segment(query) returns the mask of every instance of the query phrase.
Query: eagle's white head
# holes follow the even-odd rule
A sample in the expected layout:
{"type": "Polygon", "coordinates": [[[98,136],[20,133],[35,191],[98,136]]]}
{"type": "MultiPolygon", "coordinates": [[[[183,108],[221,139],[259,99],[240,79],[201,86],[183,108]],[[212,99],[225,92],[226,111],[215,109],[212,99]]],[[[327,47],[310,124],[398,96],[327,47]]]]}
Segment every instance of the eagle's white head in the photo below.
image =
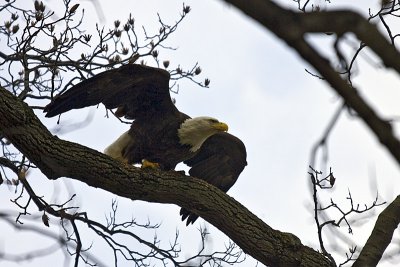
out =
{"type": "Polygon", "coordinates": [[[218,132],[223,132],[228,130],[228,125],[222,122],[220,122],[216,119],[211,117],[207,117],[203,116],[204,117],[199,117],[188,119],[183,122],[178,130],[178,135],[180,139],[180,143],[184,145],[191,145],[190,151],[194,152],[198,150],[206,139],[214,134],[218,132]]]}

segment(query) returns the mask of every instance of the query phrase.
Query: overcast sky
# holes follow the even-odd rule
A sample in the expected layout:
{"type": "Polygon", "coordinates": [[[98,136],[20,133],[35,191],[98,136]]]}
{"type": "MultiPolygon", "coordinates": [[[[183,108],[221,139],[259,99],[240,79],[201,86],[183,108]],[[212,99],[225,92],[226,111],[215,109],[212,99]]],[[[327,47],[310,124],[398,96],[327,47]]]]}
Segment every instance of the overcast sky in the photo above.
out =
{"type": "MultiPolygon", "coordinates": [[[[190,82],[181,82],[179,94],[173,96],[179,109],[192,117],[205,115],[214,117],[229,124],[229,132],[242,139],[246,146],[248,155],[248,164],[235,185],[228,193],[273,228],[295,234],[306,244],[318,250],[316,228],[313,222],[309,184],[308,170],[311,148],[322,134],[334,112],[341,104],[340,100],[324,82],[307,74],[305,69],[313,70],[288,47],[269,32],[233,8],[220,1],[184,1],[192,10],[173,36],[167,40],[167,45],[179,48],[175,51],[160,50],[160,60],[169,59],[173,68],[179,64],[184,68],[191,68],[197,61],[202,69],[202,77],[211,79],[210,88],[201,88],[190,82]]],[[[324,200],[332,198],[345,206],[349,189],[355,201],[361,204],[373,202],[378,188],[381,200],[391,202],[400,190],[399,169],[390,156],[379,144],[359,120],[344,113],[329,140],[329,163],[337,179],[336,188],[325,194],[324,200]]],[[[193,226],[186,227],[180,222],[179,209],[176,205],[164,205],[127,200],[77,182],[61,179],[50,183],[38,175],[31,178],[38,194],[43,194],[49,201],[56,198],[63,202],[69,194],[64,189],[66,180],[72,186],[82,211],[87,211],[90,218],[102,220],[111,211],[111,199],[118,199],[120,220],[133,218],[163,224],[156,234],[167,244],[175,238],[175,231],[179,230],[183,255],[190,255],[197,246],[198,227],[206,225],[211,233],[212,249],[222,249],[229,239],[200,218],[193,226]],[[42,180],[46,188],[40,186],[42,180]],[[54,188],[48,188],[53,182],[54,188]]],[[[354,83],[380,113],[389,118],[400,115],[398,100],[400,96],[398,76],[385,69],[377,69],[362,57],[358,63],[359,74],[354,78],[354,83]]],[[[106,15],[106,20],[100,23],[111,28],[115,19],[125,22],[130,12],[135,17],[136,23],[150,29],[157,29],[157,12],[169,24],[178,19],[183,1],[131,1],[114,0],[102,2],[102,10],[106,15]]],[[[104,107],[69,112],[62,120],[69,122],[79,121],[91,111],[95,113],[94,121],[84,128],[58,136],[61,138],[79,143],[101,151],[129,127],[115,119],[105,117],[104,107]]],[[[376,217],[363,228],[354,228],[354,235],[347,235],[346,225],[337,230],[346,235],[358,245],[362,245],[372,228],[376,217]]],[[[13,251],[13,245],[20,246],[27,241],[24,235],[16,235],[10,230],[10,237],[0,237],[0,250],[13,251]]],[[[94,31],[93,21],[100,19],[90,1],[84,1],[79,8],[84,8],[87,15],[84,26],[94,31]]],[[[323,52],[329,55],[330,36],[317,37],[310,36],[323,52]]],[[[378,1],[352,1],[352,8],[361,5],[360,13],[368,15],[368,7],[376,8],[378,1]]],[[[22,262],[21,266],[38,266],[58,263],[57,256],[30,262],[22,262]]],[[[8,204],[10,198],[14,197],[13,190],[0,185],[0,202],[8,204]]],[[[95,249],[101,252],[102,260],[108,261],[112,251],[95,243],[95,249]]],[[[344,255],[353,244],[349,242],[346,246],[341,243],[335,255],[344,255]]],[[[50,129],[54,129],[57,119],[46,119],[38,112],[42,120],[50,129]]],[[[240,266],[255,266],[255,260],[249,259],[240,266]]],[[[284,5],[297,8],[293,1],[281,1],[284,5]]],[[[334,1],[327,9],[340,5],[346,1],[334,1]]],[[[87,236],[85,245],[89,246],[94,236],[87,236]]],[[[44,2],[56,9],[56,1],[44,2]]],[[[146,234],[151,241],[154,231],[146,234]]],[[[5,266],[20,266],[7,262],[5,266]]],[[[343,258],[337,257],[337,263],[343,258]]],[[[393,266],[388,263],[381,266],[393,266]]]]}

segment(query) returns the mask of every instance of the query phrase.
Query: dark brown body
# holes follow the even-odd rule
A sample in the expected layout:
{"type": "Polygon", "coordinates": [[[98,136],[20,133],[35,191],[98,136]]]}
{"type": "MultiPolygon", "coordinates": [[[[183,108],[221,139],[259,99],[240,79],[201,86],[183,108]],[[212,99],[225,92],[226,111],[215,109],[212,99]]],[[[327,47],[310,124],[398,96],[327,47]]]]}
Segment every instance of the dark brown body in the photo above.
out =
{"type": "Polygon", "coordinates": [[[177,164],[192,157],[195,154],[189,151],[190,147],[179,143],[178,130],[183,122],[190,117],[180,112],[177,117],[172,117],[174,118],[162,116],[148,120],[135,120],[132,125],[129,131],[129,134],[133,140],[125,149],[123,152],[123,156],[130,164],[140,163],[144,159],[156,163],[158,163],[163,170],[173,170],[177,164]],[[153,126],[157,124],[157,128],[153,126]]]}

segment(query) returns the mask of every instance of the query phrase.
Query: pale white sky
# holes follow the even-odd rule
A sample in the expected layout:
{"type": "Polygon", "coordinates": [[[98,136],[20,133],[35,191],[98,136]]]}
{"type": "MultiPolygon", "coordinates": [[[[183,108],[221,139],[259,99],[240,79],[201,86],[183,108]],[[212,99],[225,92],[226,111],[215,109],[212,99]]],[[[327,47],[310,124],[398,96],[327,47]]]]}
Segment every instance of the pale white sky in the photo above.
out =
{"type": "MultiPolygon", "coordinates": [[[[210,89],[201,88],[190,82],[181,82],[179,95],[175,95],[178,108],[191,116],[209,115],[228,123],[231,133],[241,138],[247,147],[248,165],[237,182],[228,194],[239,201],[273,228],[297,235],[303,243],[318,249],[316,228],[313,222],[308,178],[307,174],[311,148],[324,131],[329,120],[340,103],[339,99],[325,83],[307,74],[304,69],[309,67],[289,48],[269,32],[226,4],[215,1],[185,1],[193,10],[166,44],[180,48],[176,51],[160,51],[160,58],[171,60],[171,66],[179,65],[188,69],[197,61],[203,69],[203,76],[211,79],[210,89]]],[[[377,187],[383,200],[391,202],[400,190],[399,169],[387,152],[383,150],[359,120],[343,114],[329,141],[329,165],[333,168],[337,181],[336,188],[324,198],[328,201],[330,197],[344,205],[349,189],[358,204],[371,203],[375,196],[377,187]]],[[[212,245],[210,249],[222,249],[229,239],[200,218],[194,226],[186,227],[180,222],[179,209],[176,205],[164,205],[127,200],[118,197],[120,220],[136,217],[139,221],[163,222],[156,235],[166,243],[174,239],[175,231],[179,230],[183,254],[189,256],[197,246],[198,228],[206,224],[211,234],[212,245]]],[[[397,100],[400,96],[398,76],[384,69],[377,70],[360,59],[360,74],[354,79],[354,83],[375,107],[385,116],[398,116],[400,112],[397,100]]],[[[131,12],[138,24],[150,29],[157,29],[157,12],[168,22],[172,22],[179,17],[183,1],[129,1],[116,0],[101,2],[107,19],[103,24],[112,27],[114,19],[124,21],[131,12]]],[[[104,118],[104,107],[95,110],[94,122],[82,129],[58,137],[80,143],[101,151],[128,127],[112,118],[104,118]]],[[[91,188],[81,183],[68,181],[78,196],[78,205],[94,219],[104,220],[105,215],[110,212],[113,195],[98,189],[91,188]]],[[[56,198],[63,202],[69,194],[63,189],[67,178],[50,183],[38,175],[32,176],[32,183],[38,194],[43,194],[49,200],[56,198]]],[[[29,249],[32,243],[23,234],[16,234],[10,230],[10,236],[4,235],[0,238],[0,250],[14,251],[13,246],[21,247],[25,243],[29,249]]],[[[87,247],[94,240],[93,252],[105,262],[110,264],[111,251],[90,234],[84,240],[87,247]]],[[[375,216],[363,229],[354,228],[354,235],[347,235],[347,229],[345,225],[338,230],[362,246],[375,221],[375,216]]],[[[17,264],[6,262],[4,266],[51,266],[60,262],[56,255],[48,258],[17,264]]],[[[98,18],[90,1],[82,1],[80,8],[84,8],[87,16],[84,25],[94,30],[93,22],[98,18]]],[[[7,201],[15,194],[6,186],[0,186],[0,200],[10,209],[14,207],[7,201]]],[[[352,6],[361,6],[361,12],[366,15],[369,7],[376,7],[377,1],[353,1],[352,6]]],[[[341,244],[335,255],[338,264],[353,243],[341,244]]],[[[329,53],[327,44],[330,39],[310,37],[319,48],[329,53]]],[[[89,109],[69,112],[63,119],[69,120],[87,113],[89,109]]],[[[38,113],[45,124],[51,129],[56,125],[56,119],[46,119],[38,113]]],[[[250,258],[239,266],[255,266],[255,261],[250,258]]],[[[343,6],[346,1],[337,1],[327,7],[343,6]]],[[[280,1],[287,6],[296,7],[293,1],[280,1]]],[[[56,6],[55,1],[49,1],[48,6],[56,6]]],[[[152,239],[153,233],[142,233],[152,239]]]]}

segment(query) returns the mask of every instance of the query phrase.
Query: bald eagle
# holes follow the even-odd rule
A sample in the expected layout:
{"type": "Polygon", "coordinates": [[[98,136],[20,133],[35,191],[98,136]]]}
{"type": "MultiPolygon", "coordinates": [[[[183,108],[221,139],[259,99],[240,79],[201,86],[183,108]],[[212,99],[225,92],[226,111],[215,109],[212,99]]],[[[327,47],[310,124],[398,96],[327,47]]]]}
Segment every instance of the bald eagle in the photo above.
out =
{"type": "MultiPolygon", "coordinates": [[[[227,132],[229,126],[211,117],[203,117],[191,118],[187,115],[179,111],[173,103],[169,91],[169,84],[170,76],[169,71],[136,64],[128,64],[115,69],[105,71],[81,82],[60,95],[56,96],[52,102],[45,107],[46,117],[52,117],[71,110],[103,103],[107,109],[116,109],[115,116],[124,117],[133,121],[129,130],[121,135],[118,139],[105,149],[104,153],[114,158],[130,164],[139,164],[144,161],[154,163],[162,170],[173,170],[178,163],[183,162],[190,166],[189,175],[202,179],[226,192],[235,182],[246,165],[246,150],[242,141],[227,132]]],[[[186,226],[194,222],[199,216],[182,208],[180,213],[183,221],[187,219],[186,226]]]]}

